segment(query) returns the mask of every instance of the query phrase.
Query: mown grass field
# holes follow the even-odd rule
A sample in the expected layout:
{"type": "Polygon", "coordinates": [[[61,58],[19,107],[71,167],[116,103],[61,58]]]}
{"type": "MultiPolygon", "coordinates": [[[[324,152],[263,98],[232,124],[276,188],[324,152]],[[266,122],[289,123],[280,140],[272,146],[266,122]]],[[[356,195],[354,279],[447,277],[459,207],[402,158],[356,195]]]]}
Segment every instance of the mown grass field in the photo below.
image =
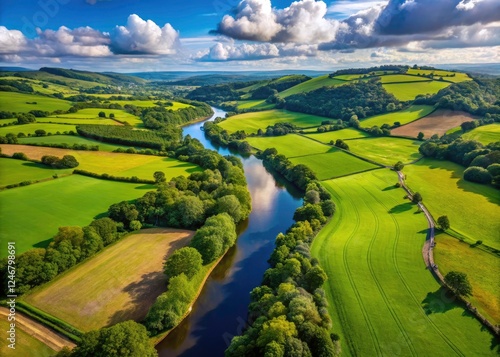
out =
{"type": "MultiPolygon", "coordinates": [[[[0,227],[0,241],[16,240],[17,255],[35,247],[44,247],[48,245],[52,237],[57,233],[58,227],[63,226],[87,225],[97,216],[106,212],[110,205],[125,200],[129,200],[141,197],[148,191],[156,188],[151,185],[115,182],[102,180],[77,175],[73,175],[19,188],[11,189],[0,192],[0,227]]],[[[6,257],[6,250],[1,250],[0,258],[6,257]]]]}
{"type": "Polygon", "coordinates": [[[51,112],[55,110],[68,110],[72,106],[70,102],[64,100],[32,94],[27,94],[12,92],[0,92],[0,106],[1,110],[16,112],[28,112],[31,110],[42,110],[51,112]],[[35,102],[38,104],[27,104],[27,102],[31,103],[35,102]]]}
{"type": "Polygon", "coordinates": [[[500,123],[495,123],[479,127],[478,127],[462,135],[463,138],[469,140],[476,140],[480,142],[485,145],[486,145],[492,142],[500,141],[500,123]]]}
{"type": "Polygon", "coordinates": [[[342,75],[338,75],[332,78],[337,79],[347,81],[355,80],[358,79],[364,75],[362,74],[346,74],[342,75]]]}
{"type": "MultiPolygon", "coordinates": [[[[158,106],[154,103],[161,102],[165,102],[161,100],[111,100],[108,102],[119,104],[123,106],[127,105],[133,105],[139,107],[153,107],[158,106]]],[[[183,103],[173,101],[173,106],[168,106],[165,108],[169,109],[176,110],[188,107],[192,106],[191,105],[183,103]]]]}
{"type": "Polygon", "coordinates": [[[4,357],[34,356],[39,357],[44,357],[55,356],[56,352],[40,341],[26,333],[18,326],[16,326],[16,339],[15,350],[8,347],[9,342],[6,340],[7,336],[7,332],[10,328],[10,322],[3,315],[0,319],[0,329],[4,335],[2,339],[2,344],[0,344],[0,355],[4,357]]]}
{"type": "Polygon", "coordinates": [[[95,140],[76,135],[52,135],[54,136],[18,138],[19,144],[61,144],[65,143],[70,145],[77,144],[95,145],[99,145],[99,151],[112,151],[118,148],[122,148],[126,149],[130,147],[126,146],[120,145],[100,142],[95,140]]]}
{"type": "Polygon", "coordinates": [[[246,100],[244,101],[238,101],[237,104],[237,108],[241,110],[242,109],[257,109],[261,110],[266,109],[270,109],[274,108],[274,104],[270,103],[268,103],[264,100],[246,100]]]}
{"type": "Polygon", "coordinates": [[[413,76],[406,75],[400,74],[394,74],[392,75],[386,75],[380,76],[380,80],[382,84],[389,83],[409,82],[430,81],[430,79],[429,78],[413,76]]]}
{"type": "Polygon", "coordinates": [[[326,153],[295,157],[289,160],[294,164],[304,164],[313,170],[317,176],[319,180],[324,180],[377,168],[377,166],[362,160],[337,149],[334,149],[330,152],[326,153]]]}
{"type": "Polygon", "coordinates": [[[382,169],[331,180],[323,183],[331,194],[338,208],[334,217],[319,233],[312,244],[312,255],[318,259],[329,278],[324,285],[333,322],[332,331],[341,336],[342,356],[495,356],[496,343],[490,333],[464,310],[443,296],[440,286],[425,268],[421,250],[426,237],[427,223],[424,215],[415,213],[416,207],[404,199],[404,190],[393,188],[398,179],[396,173],[382,169]]]}
{"type": "Polygon", "coordinates": [[[174,251],[189,244],[194,232],[190,231],[161,228],[143,230],[125,237],[115,244],[108,247],[94,257],[73,268],[59,277],[24,297],[25,301],[34,306],[71,324],[84,331],[88,331],[128,320],[140,321],[144,318],[157,297],[166,290],[167,279],[163,272],[164,262],[174,251]]]}
{"type": "Polygon", "coordinates": [[[248,134],[253,133],[257,133],[258,129],[265,131],[268,126],[278,123],[292,123],[299,127],[305,127],[318,126],[320,123],[328,118],[307,114],[283,110],[269,110],[266,111],[246,113],[232,116],[218,125],[229,132],[234,132],[239,130],[243,130],[248,134]]]}
{"type": "Polygon", "coordinates": [[[76,133],[76,129],[75,125],[65,124],[36,123],[31,123],[29,124],[25,124],[17,125],[2,127],[0,129],[0,136],[4,136],[10,133],[17,135],[19,133],[29,134],[34,135],[36,130],[45,130],[47,134],[50,133],[55,134],[58,132],[62,133],[72,131],[76,133]]]}
{"type": "Polygon", "coordinates": [[[329,75],[323,75],[301,83],[286,90],[279,93],[280,97],[285,98],[291,95],[300,93],[307,92],[327,86],[334,86],[344,84],[346,84],[346,81],[336,79],[332,78],[329,78],[329,75]]]}
{"type": "Polygon", "coordinates": [[[85,151],[33,146],[19,145],[0,145],[4,154],[11,155],[15,152],[23,152],[31,159],[40,160],[43,155],[51,155],[59,157],[66,155],[73,155],[79,163],[78,169],[84,170],[99,174],[107,173],[112,175],[129,177],[134,176],[144,179],[153,179],[153,175],[155,171],[163,171],[169,179],[181,175],[188,175],[193,172],[201,170],[198,166],[188,162],[183,162],[172,158],[146,155],[104,152],[105,151],[85,151]]]}
{"type": "Polygon", "coordinates": [[[23,81],[27,81],[30,86],[37,92],[44,94],[62,93],[66,95],[74,95],[79,93],[79,92],[66,86],[58,84],[47,82],[41,82],[37,80],[12,76],[8,76],[4,77],[0,77],[0,79],[10,80],[23,81]],[[43,85],[47,85],[47,88],[44,88],[43,85]]]}
{"type": "Polygon", "coordinates": [[[0,187],[25,181],[41,180],[46,179],[50,179],[54,174],[58,174],[58,175],[71,173],[73,169],[63,169],[65,170],[54,169],[44,165],[20,160],[5,158],[0,158],[0,187]]]}
{"type": "MultiPolygon", "coordinates": [[[[110,114],[114,114],[116,120],[121,121],[125,121],[134,126],[138,124],[142,124],[142,121],[137,117],[129,113],[124,110],[116,109],[94,108],[87,108],[79,110],[75,113],[61,114],[51,116],[51,118],[56,118],[79,119],[92,119],[103,120],[103,118],[99,118],[99,112],[103,111],[106,115],[106,118],[109,118],[110,114]]],[[[72,121],[66,121],[71,122],[72,121]]]]}
{"type": "Polygon", "coordinates": [[[398,161],[402,161],[403,163],[407,163],[421,157],[418,148],[421,143],[422,142],[399,138],[380,137],[376,138],[368,138],[349,140],[347,143],[349,147],[350,151],[363,157],[384,165],[393,165],[398,161]]]}
{"type": "Polygon", "coordinates": [[[432,73],[436,76],[443,76],[443,80],[444,80],[456,83],[468,80],[472,80],[471,79],[466,73],[447,71],[441,70],[426,70],[414,69],[408,69],[407,73],[412,75],[416,75],[419,73],[422,75],[428,75],[432,73]],[[455,74],[455,76],[449,77],[449,75],[452,75],[455,74]]]}
{"type": "Polygon", "coordinates": [[[426,158],[413,165],[406,166],[403,171],[407,176],[407,184],[413,190],[421,193],[425,204],[435,219],[442,215],[448,215],[452,229],[469,238],[473,244],[476,240],[481,240],[486,244],[496,249],[500,249],[500,219],[500,196],[497,190],[492,187],[463,180],[464,167],[448,161],[441,161],[426,158]]]}
{"type": "Polygon", "coordinates": [[[376,125],[380,127],[384,124],[389,124],[391,127],[396,122],[400,122],[401,126],[407,124],[423,117],[429,114],[434,110],[434,106],[424,105],[413,105],[408,108],[401,111],[394,112],[370,117],[362,120],[360,122],[361,127],[368,128],[376,125]]]}
{"type": "Polygon", "coordinates": [[[441,233],[436,236],[436,246],[434,249],[434,259],[442,274],[446,275],[449,271],[459,271],[467,273],[468,278],[473,288],[473,296],[468,298],[480,313],[488,317],[495,324],[500,323],[500,302],[498,298],[500,295],[500,285],[498,279],[500,275],[500,259],[496,256],[483,250],[478,247],[474,248],[470,245],[444,233],[441,233]]]}
{"type": "Polygon", "coordinates": [[[121,125],[120,123],[111,119],[104,118],[100,119],[71,118],[53,117],[47,117],[43,118],[37,118],[37,123],[45,123],[68,124],[76,125],[81,124],[89,124],[110,125],[121,125]]]}
{"type": "Polygon", "coordinates": [[[321,133],[313,132],[306,134],[306,136],[312,139],[317,140],[326,144],[329,144],[333,139],[334,143],[337,139],[343,139],[341,140],[369,137],[368,133],[351,128],[347,128],[336,131],[333,131],[321,133]]]}
{"type": "Polygon", "coordinates": [[[450,85],[450,83],[448,82],[430,81],[432,82],[422,82],[406,83],[382,84],[386,91],[394,95],[398,100],[405,101],[413,100],[417,95],[422,94],[435,94],[440,90],[450,85]]]}
{"type": "Polygon", "coordinates": [[[263,151],[268,148],[275,148],[279,154],[282,154],[289,158],[300,156],[330,152],[336,151],[335,148],[323,144],[299,135],[293,134],[287,134],[289,135],[274,137],[249,137],[245,139],[250,145],[263,151]]]}

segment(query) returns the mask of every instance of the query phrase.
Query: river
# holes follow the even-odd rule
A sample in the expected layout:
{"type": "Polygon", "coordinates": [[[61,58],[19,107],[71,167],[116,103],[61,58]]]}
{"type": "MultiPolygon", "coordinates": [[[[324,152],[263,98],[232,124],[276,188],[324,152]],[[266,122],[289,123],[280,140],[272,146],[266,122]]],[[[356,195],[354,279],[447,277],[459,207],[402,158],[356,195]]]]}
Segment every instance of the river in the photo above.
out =
{"type": "MultiPolygon", "coordinates": [[[[301,193],[278,177],[275,177],[264,168],[261,161],[252,156],[244,158],[236,154],[242,160],[252,200],[252,211],[248,219],[239,226],[239,236],[235,247],[231,248],[209,277],[189,316],[162,341],[156,347],[161,357],[222,356],[232,337],[241,333],[246,321],[248,305],[250,301],[249,292],[261,283],[263,274],[268,267],[267,261],[273,251],[276,234],[285,231],[293,222],[293,212],[302,204],[301,193]]],[[[201,128],[204,122],[200,122],[183,127],[183,134],[196,138],[207,148],[215,150],[224,155],[230,154],[229,149],[214,146],[205,136],[201,128]]],[[[214,115],[207,121],[226,116],[226,112],[213,107],[214,115]]]]}

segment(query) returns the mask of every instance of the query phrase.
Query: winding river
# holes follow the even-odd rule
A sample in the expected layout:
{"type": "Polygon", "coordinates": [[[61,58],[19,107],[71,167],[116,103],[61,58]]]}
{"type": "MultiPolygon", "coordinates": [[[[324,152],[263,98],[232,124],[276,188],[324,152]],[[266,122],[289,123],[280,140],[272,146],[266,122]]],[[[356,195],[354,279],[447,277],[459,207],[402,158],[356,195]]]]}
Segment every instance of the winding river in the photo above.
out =
{"type": "MultiPolygon", "coordinates": [[[[239,226],[239,236],[236,246],[231,248],[209,277],[190,315],[160,343],[156,347],[161,357],[187,356],[222,356],[232,337],[241,333],[245,325],[248,305],[250,301],[249,292],[261,283],[264,271],[269,267],[267,261],[274,247],[274,241],[277,234],[286,230],[293,222],[293,212],[302,204],[301,193],[279,178],[274,176],[265,169],[261,161],[252,156],[244,158],[236,154],[242,160],[252,199],[252,211],[248,219],[239,226]]],[[[205,136],[201,128],[204,122],[200,122],[183,127],[183,134],[196,138],[207,148],[215,150],[224,155],[233,154],[226,148],[214,146],[205,136]]],[[[213,107],[214,115],[208,121],[225,116],[226,112],[213,107]]]]}

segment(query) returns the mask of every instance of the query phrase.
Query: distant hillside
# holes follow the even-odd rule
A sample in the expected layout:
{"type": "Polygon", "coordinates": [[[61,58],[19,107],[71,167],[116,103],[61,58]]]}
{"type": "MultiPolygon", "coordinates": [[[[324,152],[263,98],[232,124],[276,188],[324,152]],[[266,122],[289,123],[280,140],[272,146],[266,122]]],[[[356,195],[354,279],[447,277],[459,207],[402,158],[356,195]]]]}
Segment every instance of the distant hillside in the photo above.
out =
{"type": "Polygon", "coordinates": [[[32,71],[32,69],[30,69],[23,67],[16,67],[0,66],[0,72],[11,72],[18,71],[16,72],[25,71],[32,71]]]}
{"type": "Polygon", "coordinates": [[[114,85],[119,85],[125,83],[143,84],[146,82],[144,79],[126,75],[120,74],[113,74],[99,73],[84,71],[69,69],[55,68],[43,67],[38,71],[44,72],[68,78],[77,79],[85,81],[94,82],[105,84],[114,85]]]}

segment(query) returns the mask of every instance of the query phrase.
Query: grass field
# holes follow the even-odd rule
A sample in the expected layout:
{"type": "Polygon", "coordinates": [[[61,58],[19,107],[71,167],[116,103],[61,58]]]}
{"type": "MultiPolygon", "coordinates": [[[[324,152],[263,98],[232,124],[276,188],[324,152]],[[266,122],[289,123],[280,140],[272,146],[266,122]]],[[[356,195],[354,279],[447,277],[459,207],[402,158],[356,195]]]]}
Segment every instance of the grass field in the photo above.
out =
{"type": "Polygon", "coordinates": [[[301,83],[286,90],[279,93],[280,97],[285,98],[291,95],[300,93],[307,92],[327,86],[334,86],[344,84],[347,82],[345,81],[332,78],[329,78],[329,75],[324,75],[309,80],[301,83]]]}
{"type": "MultiPolygon", "coordinates": [[[[154,104],[159,101],[157,100],[111,100],[108,102],[119,104],[123,106],[127,105],[133,105],[139,107],[154,107],[158,105],[154,104]]],[[[191,105],[178,102],[172,102],[174,106],[169,106],[165,108],[175,110],[190,107],[191,105]]],[[[159,100],[163,103],[165,101],[159,100]]]]}
{"type": "Polygon", "coordinates": [[[450,236],[444,233],[441,233],[435,237],[437,243],[434,249],[434,256],[435,262],[439,267],[440,272],[444,275],[451,271],[459,271],[467,273],[468,278],[473,288],[473,296],[468,298],[480,313],[488,317],[495,324],[500,323],[500,302],[498,298],[500,295],[500,285],[498,279],[500,275],[500,259],[496,256],[486,252],[477,247],[473,248],[468,244],[450,236]]]}
{"type": "Polygon", "coordinates": [[[337,131],[333,131],[321,133],[309,133],[305,135],[312,139],[328,144],[333,140],[334,142],[338,139],[346,140],[347,139],[353,139],[367,137],[370,135],[368,133],[351,128],[346,128],[337,131]]]}
{"type": "Polygon", "coordinates": [[[389,83],[412,82],[426,81],[430,81],[430,79],[429,78],[413,76],[398,74],[394,74],[392,75],[386,75],[380,76],[380,80],[382,84],[389,83]]]}
{"type": "Polygon", "coordinates": [[[15,350],[8,347],[9,342],[6,340],[7,336],[7,332],[10,328],[10,323],[3,315],[0,319],[0,329],[4,335],[4,337],[0,346],[0,355],[4,357],[14,357],[23,356],[30,357],[28,356],[44,357],[55,356],[56,352],[40,341],[26,333],[18,326],[16,326],[16,339],[15,350]]]}
{"type": "Polygon", "coordinates": [[[70,270],[58,278],[22,298],[34,306],[67,322],[84,331],[88,331],[128,320],[140,321],[144,318],[158,295],[166,290],[166,277],[163,273],[164,262],[174,251],[188,244],[194,232],[190,231],[159,228],[142,230],[137,233],[129,235],[92,258],[70,270]]]}
{"type": "Polygon", "coordinates": [[[263,150],[267,148],[275,148],[279,154],[282,154],[289,158],[299,156],[323,153],[336,151],[336,149],[327,145],[322,144],[299,135],[293,134],[289,134],[285,136],[271,137],[249,137],[245,139],[253,147],[263,150]]]}
{"type": "Polygon", "coordinates": [[[72,131],[76,133],[76,129],[75,125],[63,124],[36,123],[31,123],[29,124],[25,124],[9,126],[0,128],[0,136],[4,136],[11,132],[16,135],[19,133],[29,134],[34,135],[36,130],[44,130],[48,133],[56,134],[58,132],[62,133],[72,131]]]}
{"type": "MultiPolygon", "coordinates": [[[[0,227],[0,240],[3,242],[11,240],[16,240],[17,255],[34,247],[44,247],[48,245],[49,241],[57,232],[59,226],[88,225],[94,217],[106,212],[110,205],[125,200],[129,200],[141,197],[148,191],[156,188],[151,185],[116,182],[102,180],[76,175],[70,176],[35,184],[29,186],[7,190],[0,192],[0,227]]],[[[6,251],[2,249],[0,258],[6,257],[6,251]]]]}
{"type": "Polygon", "coordinates": [[[342,75],[339,75],[332,78],[342,80],[346,81],[349,81],[358,79],[364,75],[362,74],[346,74],[342,75]]]}
{"type": "Polygon", "coordinates": [[[266,109],[270,109],[274,108],[274,104],[270,103],[268,103],[264,100],[246,100],[244,101],[238,101],[237,104],[237,108],[241,110],[242,109],[257,109],[261,110],[266,109]]]}
{"type": "Polygon", "coordinates": [[[51,178],[55,174],[64,174],[71,173],[73,169],[58,170],[60,169],[54,169],[44,165],[20,160],[5,158],[0,158],[0,187],[25,181],[40,180],[51,178]]]}
{"type": "Polygon", "coordinates": [[[42,110],[51,112],[55,110],[68,110],[72,106],[70,102],[60,99],[31,94],[25,94],[13,92],[0,92],[0,110],[15,112],[28,112],[31,110],[42,110]],[[35,102],[38,104],[27,104],[27,102],[31,103],[35,102]]]}
{"type": "Polygon", "coordinates": [[[118,148],[130,148],[127,146],[119,145],[100,142],[95,140],[83,137],[76,135],[52,135],[54,136],[36,137],[18,138],[19,144],[30,144],[34,143],[43,144],[61,144],[65,143],[70,145],[77,144],[98,145],[100,151],[112,151],[118,148]]]}
{"type": "Polygon", "coordinates": [[[37,123],[46,123],[69,124],[75,125],[82,124],[89,124],[110,125],[121,125],[120,123],[111,119],[105,118],[100,119],[96,118],[95,119],[75,118],[51,117],[47,117],[43,118],[36,118],[37,123]]]}
{"type": "Polygon", "coordinates": [[[447,161],[441,161],[429,159],[424,159],[415,164],[407,166],[403,170],[407,176],[407,182],[410,188],[421,193],[425,204],[435,219],[442,215],[448,215],[452,229],[465,236],[470,238],[471,242],[481,240],[486,244],[496,249],[500,249],[500,220],[500,196],[497,190],[492,187],[463,180],[463,166],[447,161]]]}
{"type": "Polygon", "coordinates": [[[500,123],[495,123],[479,127],[478,127],[462,135],[463,138],[469,140],[476,140],[480,142],[485,145],[486,145],[492,142],[500,141],[500,123]]]}
{"type": "Polygon", "coordinates": [[[319,233],[312,244],[312,256],[318,258],[329,278],[324,286],[329,303],[329,311],[333,321],[333,331],[341,336],[342,356],[495,356],[496,343],[491,334],[462,308],[442,296],[440,286],[424,266],[421,250],[426,237],[427,223],[423,214],[416,214],[415,206],[404,199],[404,190],[393,188],[398,179],[396,173],[382,169],[326,181],[324,185],[332,195],[337,207],[336,215],[319,233]]]}
{"type": "Polygon", "coordinates": [[[410,83],[382,84],[386,91],[394,95],[398,100],[405,101],[413,100],[417,95],[422,94],[435,94],[440,90],[450,85],[450,82],[445,82],[434,81],[430,82],[418,82],[410,83]]]}
{"type": "Polygon", "coordinates": [[[37,92],[39,92],[43,94],[47,94],[62,93],[66,95],[74,95],[79,93],[78,91],[63,85],[47,82],[41,82],[37,80],[25,78],[16,77],[12,76],[7,76],[5,77],[1,77],[0,79],[11,80],[23,81],[27,81],[30,86],[37,92]],[[48,86],[47,88],[42,87],[44,84],[48,86]]]}
{"type": "Polygon", "coordinates": [[[363,157],[384,165],[393,165],[398,161],[402,161],[403,163],[407,163],[421,157],[417,149],[422,142],[405,139],[385,137],[379,137],[377,138],[369,138],[350,140],[346,143],[349,145],[350,151],[363,157]]]}
{"type": "Polygon", "coordinates": [[[17,118],[13,118],[9,119],[0,119],[0,125],[6,124],[17,123],[17,118]]]}
{"type": "Polygon", "coordinates": [[[317,176],[319,180],[324,180],[347,175],[376,168],[377,166],[357,158],[342,151],[337,149],[333,149],[334,151],[322,154],[318,154],[296,157],[289,159],[294,164],[304,164],[313,170],[317,176]]]}
{"type": "MultiPolygon", "coordinates": [[[[124,110],[116,109],[90,108],[86,108],[80,110],[75,113],[61,114],[52,116],[49,118],[56,118],[79,119],[90,119],[103,120],[103,118],[99,118],[98,114],[102,111],[106,114],[106,118],[109,118],[109,114],[114,114],[116,120],[124,122],[125,121],[134,126],[142,125],[142,121],[136,116],[129,113],[124,110]]],[[[65,122],[73,123],[69,120],[65,122]]]]}
{"type": "Polygon", "coordinates": [[[399,122],[403,125],[407,124],[423,117],[429,114],[434,110],[434,106],[424,105],[413,105],[408,108],[401,111],[395,112],[374,116],[361,120],[360,123],[361,127],[369,128],[376,125],[380,127],[384,124],[394,125],[395,122],[399,122]]]}
{"type": "Polygon", "coordinates": [[[426,70],[414,69],[410,69],[406,72],[409,74],[416,75],[419,73],[423,75],[428,75],[432,73],[437,76],[443,76],[443,80],[444,80],[456,83],[468,80],[472,80],[471,79],[467,74],[459,72],[446,71],[442,70],[426,70]],[[456,75],[452,77],[448,77],[448,75],[452,75],[454,74],[456,75]]]}
{"type": "Polygon", "coordinates": [[[468,113],[464,112],[439,109],[425,117],[403,126],[396,128],[391,131],[391,134],[400,136],[417,137],[419,132],[424,132],[424,138],[430,138],[433,134],[444,135],[449,129],[454,128],[466,121],[471,121],[475,118],[468,113]]]}
{"type": "Polygon", "coordinates": [[[318,116],[283,110],[270,110],[258,112],[246,113],[233,116],[220,123],[219,126],[225,129],[229,132],[234,132],[239,130],[243,130],[248,134],[253,133],[257,133],[258,129],[264,130],[269,126],[278,123],[292,123],[299,127],[308,127],[321,125],[319,124],[328,118],[318,116]]]}
{"type": "Polygon", "coordinates": [[[149,155],[144,155],[106,152],[102,151],[78,151],[65,149],[19,145],[1,145],[3,154],[11,155],[15,152],[23,152],[31,159],[40,160],[43,155],[51,155],[59,157],[66,155],[73,155],[80,164],[77,168],[95,173],[101,174],[105,173],[113,175],[130,177],[135,176],[144,179],[153,179],[153,175],[155,171],[163,171],[166,175],[168,179],[181,175],[188,175],[195,171],[201,170],[198,166],[187,162],[183,162],[172,158],[149,155]]]}

